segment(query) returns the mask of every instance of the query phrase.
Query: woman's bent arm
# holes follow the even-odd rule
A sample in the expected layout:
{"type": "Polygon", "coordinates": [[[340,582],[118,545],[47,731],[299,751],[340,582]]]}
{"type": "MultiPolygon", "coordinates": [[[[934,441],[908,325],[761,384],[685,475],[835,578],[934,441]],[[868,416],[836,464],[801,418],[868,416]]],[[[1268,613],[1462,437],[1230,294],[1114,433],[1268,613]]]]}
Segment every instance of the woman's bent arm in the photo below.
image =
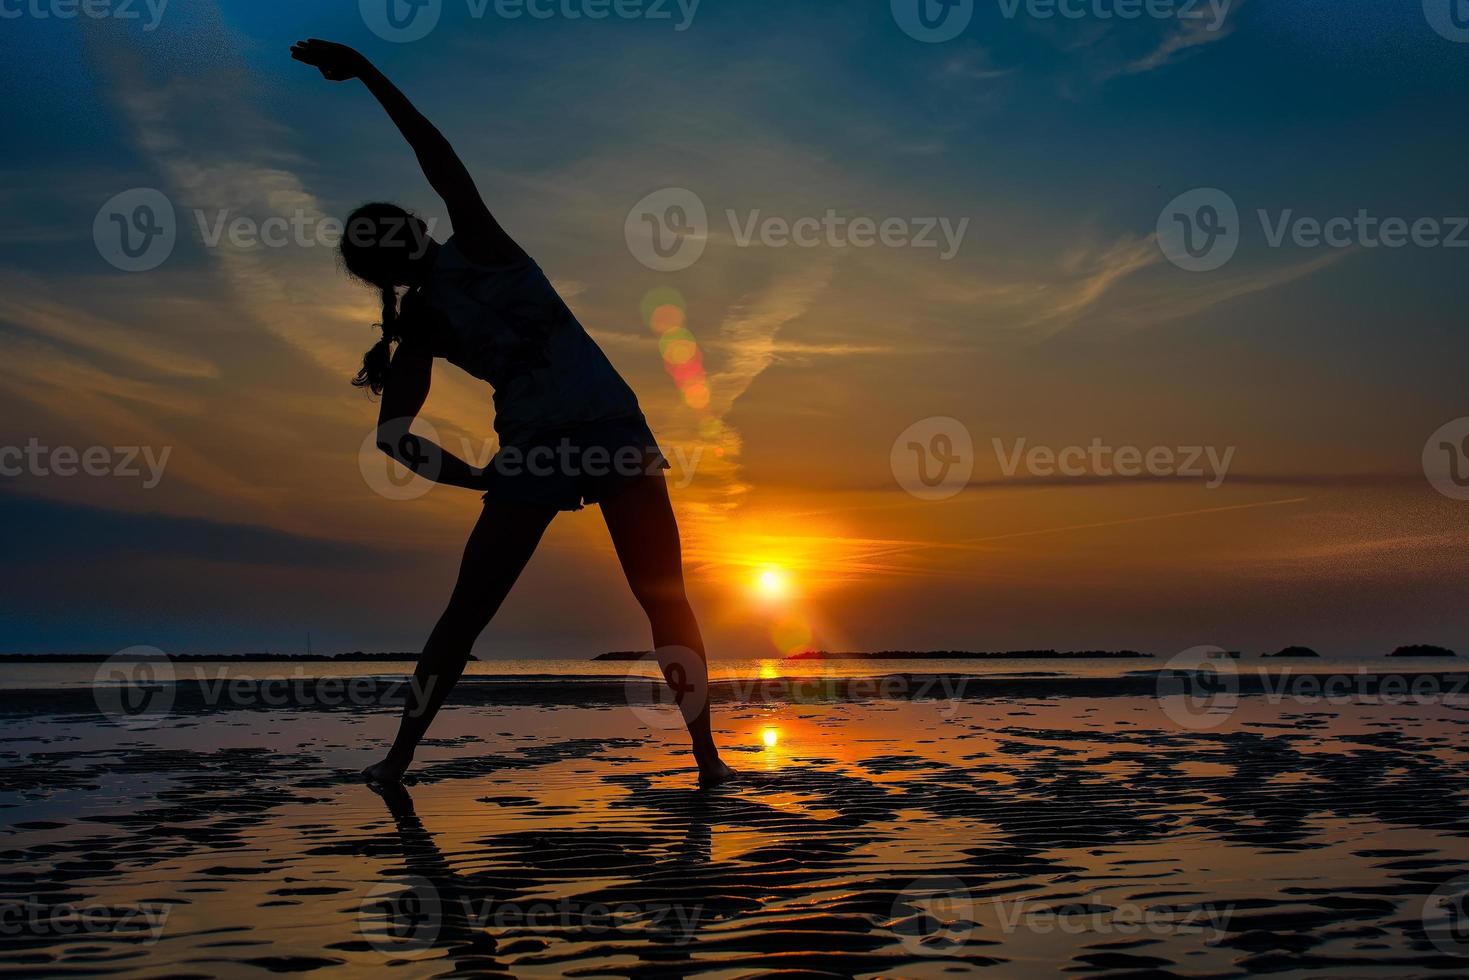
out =
{"type": "Polygon", "coordinates": [[[379,449],[422,477],[441,484],[477,490],[486,489],[483,471],[476,470],[467,463],[430,440],[413,433],[410,426],[425,402],[430,388],[433,357],[426,352],[400,344],[394,354],[383,393],[377,429],[377,445],[379,449]]]}

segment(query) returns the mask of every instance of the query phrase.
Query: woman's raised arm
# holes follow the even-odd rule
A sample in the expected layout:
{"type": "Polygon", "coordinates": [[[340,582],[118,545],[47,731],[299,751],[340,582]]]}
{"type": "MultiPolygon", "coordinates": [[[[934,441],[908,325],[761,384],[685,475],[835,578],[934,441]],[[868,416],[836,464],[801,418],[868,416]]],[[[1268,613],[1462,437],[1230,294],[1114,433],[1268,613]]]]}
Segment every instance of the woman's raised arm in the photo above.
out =
{"type": "Polygon", "coordinates": [[[313,38],[292,45],[292,58],[317,68],[328,81],[360,79],[382,106],[412,148],[431,187],[445,202],[459,248],[471,259],[491,266],[524,259],[524,251],[500,226],[483,201],[472,178],[450,143],[395,85],[361,53],[345,45],[313,38]]]}

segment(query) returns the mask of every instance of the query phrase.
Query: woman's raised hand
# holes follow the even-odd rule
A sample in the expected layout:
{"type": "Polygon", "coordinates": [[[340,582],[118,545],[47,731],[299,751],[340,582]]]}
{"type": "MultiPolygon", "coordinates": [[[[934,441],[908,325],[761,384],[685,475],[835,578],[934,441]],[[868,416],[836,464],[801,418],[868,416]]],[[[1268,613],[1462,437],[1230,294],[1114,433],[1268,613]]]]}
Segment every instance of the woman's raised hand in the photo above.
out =
{"type": "Polygon", "coordinates": [[[290,50],[295,60],[317,68],[326,79],[334,81],[345,81],[360,77],[365,70],[371,67],[367,58],[351,47],[337,43],[313,38],[295,43],[290,50]]]}

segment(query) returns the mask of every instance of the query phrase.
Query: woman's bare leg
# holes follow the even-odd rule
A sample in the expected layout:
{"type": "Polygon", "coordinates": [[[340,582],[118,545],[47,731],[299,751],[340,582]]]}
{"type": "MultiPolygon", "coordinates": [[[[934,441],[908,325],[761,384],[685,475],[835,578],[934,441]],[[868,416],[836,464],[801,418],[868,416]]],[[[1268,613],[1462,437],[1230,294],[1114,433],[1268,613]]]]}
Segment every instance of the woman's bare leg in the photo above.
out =
{"type": "Polygon", "coordinates": [[[515,583],[557,511],[551,508],[488,500],[466,544],[458,579],[448,604],[426,642],[408,691],[399,731],[386,759],[362,771],[364,776],[374,782],[397,782],[412,761],[415,749],[463,671],[473,645],[515,583]]]}
{"type": "Polygon", "coordinates": [[[720,759],[710,728],[706,651],[696,619],[685,594],[679,533],[662,472],[637,477],[631,485],[600,505],[628,583],[649,619],[655,648],[684,647],[697,655],[683,668],[698,675],[679,679],[670,676],[669,665],[659,662],[688,724],[694,756],[699,767],[701,784],[712,785],[728,780],[734,774],[720,759]],[[684,692],[698,691],[699,704],[685,705],[684,692]]]}

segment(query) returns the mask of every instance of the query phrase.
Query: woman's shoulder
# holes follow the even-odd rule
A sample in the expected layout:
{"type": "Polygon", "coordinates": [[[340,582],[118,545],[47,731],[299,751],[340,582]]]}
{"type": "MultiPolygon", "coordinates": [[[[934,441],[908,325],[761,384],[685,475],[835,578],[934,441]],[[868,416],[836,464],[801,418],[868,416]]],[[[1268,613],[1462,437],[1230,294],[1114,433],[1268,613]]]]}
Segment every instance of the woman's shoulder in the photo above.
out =
{"type": "Polygon", "coordinates": [[[436,261],[434,276],[427,289],[430,302],[452,313],[465,302],[496,308],[531,305],[553,307],[559,304],[559,296],[540,266],[527,255],[498,264],[488,264],[465,255],[452,238],[443,245],[436,261]]]}
{"type": "Polygon", "coordinates": [[[495,255],[483,254],[462,243],[457,236],[452,236],[441,245],[434,265],[435,271],[454,272],[474,271],[486,274],[513,272],[530,268],[539,271],[539,267],[529,255],[517,247],[513,254],[495,255]]]}

